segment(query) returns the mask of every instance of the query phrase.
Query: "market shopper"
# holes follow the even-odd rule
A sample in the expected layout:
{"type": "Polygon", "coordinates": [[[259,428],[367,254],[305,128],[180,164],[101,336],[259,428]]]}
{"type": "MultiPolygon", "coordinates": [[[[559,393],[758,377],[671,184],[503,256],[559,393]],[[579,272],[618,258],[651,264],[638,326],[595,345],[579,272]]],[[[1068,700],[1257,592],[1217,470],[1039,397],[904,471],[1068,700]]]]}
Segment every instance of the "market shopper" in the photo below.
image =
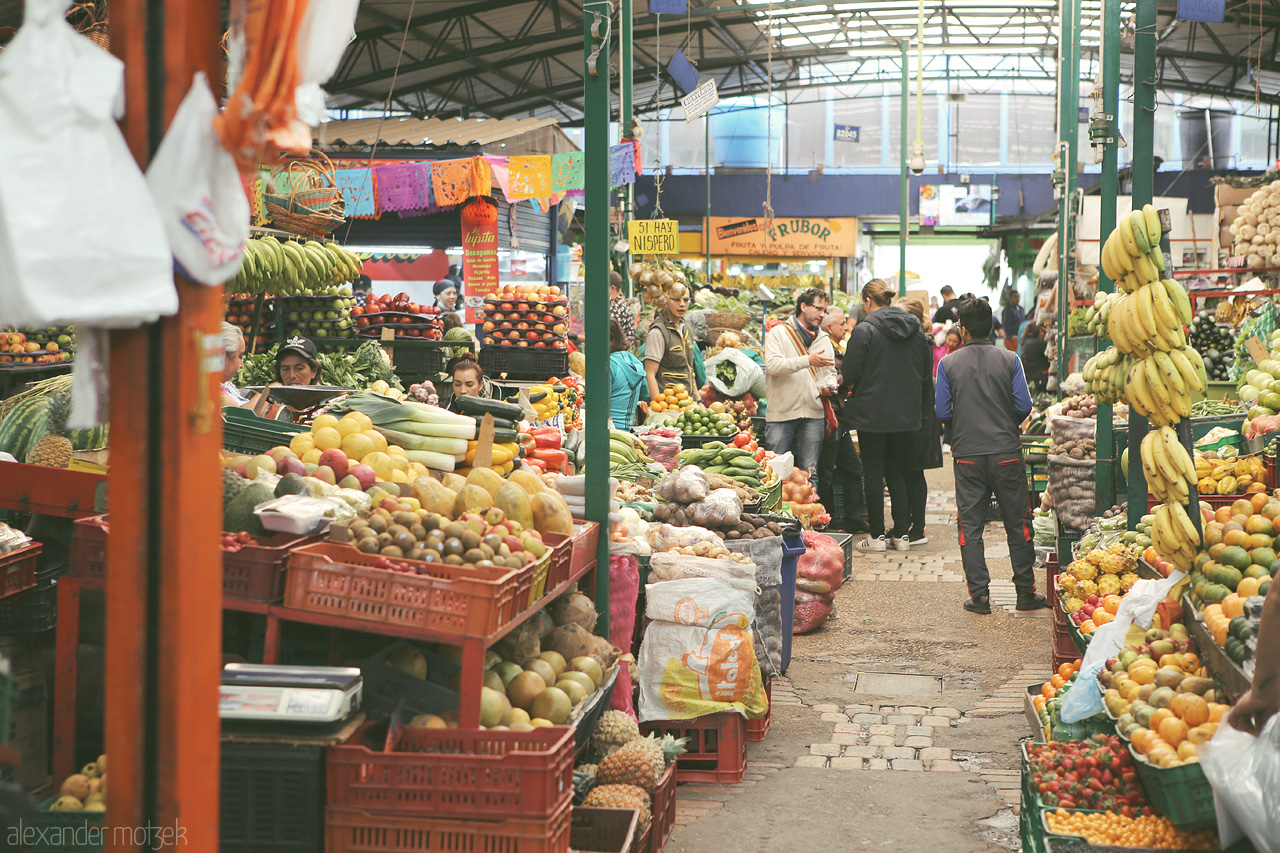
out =
{"type": "Polygon", "coordinates": [[[1020,362],[1011,352],[992,346],[990,339],[990,306],[980,300],[966,300],[958,307],[958,320],[964,344],[960,350],[944,358],[939,366],[936,396],[936,416],[953,423],[953,455],[960,549],[970,596],[963,609],[980,614],[990,614],[989,576],[982,539],[989,502],[994,494],[1003,518],[1017,595],[1016,609],[1024,611],[1048,607],[1045,597],[1035,592],[1034,551],[1026,474],[1021,452],[1019,425],[1033,409],[1020,362]]]}
{"type": "Polygon", "coordinates": [[[482,368],[471,353],[467,353],[450,361],[446,366],[446,373],[450,374],[452,395],[447,408],[452,411],[456,411],[455,402],[459,397],[468,396],[491,398],[495,397],[494,389],[491,382],[486,377],[482,368]]]}
{"type": "Polygon", "coordinates": [[[443,312],[455,312],[460,308],[461,296],[461,287],[459,283],[451,279],[447,278],[436,282],[433,289],[437,307],[443,312]]]}
{"type": "MultiPolygon", "coordinates": [[[[865,497],[863,493],[862,466],[852,434],[844,422],[842,411],[837,410],[838,427],[834,435],[824,439],[818,463],[817,487],[822,504],[833,514],[838,507],[843,510],[843,517],[834,517],[827,530],[842,530],[847,533],[862,534],[868,532],[865,497]],[[841,488],[841,501],[834,498],[837,483],[841,488]]],[[[847,321],[843,312],[835,307],[829,308],[821,326],[831,340],[836,362],[834,369],[838,375],[844,352],[844,344],[847,338],[847,321]]]]}
{"type": "Polygon", "coordinates": [[[829,303],[827,293],[812,287],[797,296],[795,317],[776,324],[766,335],[764,343],[767,408],[765,431],[767,446],[776,454],[793,453],[796,467],[808,472],[812,481],[817,473],[817,466],[827,428],[827,412],[833,404],[824,400],[834,398],[838,384],[833,348],[829,336],[820,327],[829,303]]]}
{"type": "Polygon", "coordinates": [[[1025,311],[1020,304],[1020,293],[1016,290],[1012,290],[1009,296],[1009,300],[1002,312],[1002,323],[1004,331],[1005,345],[1007,349],[1014,352],[1018,351],[1017,344],[1021,328],[1026,316],[1025,311]]]}
{"type": "Polygon", "coordinates": [[[954,289],[948,285],[944,285],[940,291],[942,304],[933,315],[932,323],[942,323],[955,322],[956,318],[955,310],[960,301],[955,295],[954,289]]]}
{"type": "Polygon", "coordinates": [[[919,320],[892,303],[895,292],[882,279],[874,279],[862,289],[862,302],[868,318],[856,326],[850,336],[841,369],[842,386],[847,392],[844,410],[846,424],[857,432],[862,464],[869,535],[857,545],[862,551],[885,551],[890,541],[896,550],[908,550],[910,524],[903,465],[915,447],[914,438],[924,422],[923,406],[929,380],[928,346],[919,320]],[[883,491],[887,482],[894,523],[886,532],[883,491]]]}
{"type": "Polygon", "coordinates": [[[1256,641],[1255,666],[1251,688],[1240,697],[1228,714],[1228,722],[1236,728],[1256,736],[1260,735],[1264,726],[1280,709],[1280,584],[1273,583],[1264,601],[1256,641]]]}
{"type": "Polygon", "coordinates": [[[610,319],[610,382],[611,386],[610,401],[610,415],[616,430],[628,430],[635,419],[637,406],[645,406],[639,399],[646,384],[644,365],[630,351],[622,328],[616,319],[610,319]]]}
{"type": "Polygon", "coordinates": [[[1040,393],[1046,389],[1050,364],[1047,354],[1047,341],[1044,336],[1044,330],[1039,324],[1029,323],[1023,331],[1020,358],[1029,387],[1033,392],[1040,393]]]}
{"type": "MultiPolygon", "coordinates": [[[[943,464],[943,455],[940,440],[939,424],[934,411],[934,385],[932,379],[924,384],[924,394],[922,398],[923,422],[915,437],[913,451],[903,464],[910,523],[908,538],[909,545],[923,545],[928,543],[925,527],[927,492],[925,470],[941,468],[943,464]]],[[[931,359],[933,346],[928,336],[933,324],[926,320],[924,305],[919,299],[907,298],[901,303],[903,308],[920,322],[923,334],[923,344],[927,359],[931,359]]]]}
{"type": "Polygon", "coordinates": [[[676,283],[669,290],[666,305],[654,318],[646,335],[644,349],[647,388],[649,399],[657,399],[666,387],[683,385],[691,398],[697,399],[699,386],[697,365],[701,363],[701,354],[697,347],[692,329],[685,317],[691,301],[690,291],[685,284],[676,283]]]}
{"type": "Polygon", "coordinates": [[[266,413],[269,404],[268,391],[270,384],[254,395],[247,397],[238,390],[234,383],[234,378],[243,366],[246,347],[242,329],[224,320],[221,324],[221,336],[224,352],[223,382],[220,387],[221,406],[225,407],[246,408],[261,416],[266,413]]]}
{"type": "Polygon", "coordinates": [[[626,349],[630,349],[634,344],[634,339],[636,324],[636,315],[622,292],[622,288],[624,281],[622,275],[616,271],[611,271],[609,278],[609,288],[610,292],[609,313],[611,318],[620,324],[626,349]]]}

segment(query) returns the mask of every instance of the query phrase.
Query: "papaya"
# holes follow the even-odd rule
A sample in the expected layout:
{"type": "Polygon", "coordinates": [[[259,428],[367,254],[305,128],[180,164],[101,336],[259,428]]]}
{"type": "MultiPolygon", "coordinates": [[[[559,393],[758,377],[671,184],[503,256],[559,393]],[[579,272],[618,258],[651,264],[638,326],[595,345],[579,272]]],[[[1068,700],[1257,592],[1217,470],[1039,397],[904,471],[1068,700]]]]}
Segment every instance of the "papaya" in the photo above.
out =
{"type": "Polygon", "coordinates": [[[502,477],[490,468],[473,468],[466,480],[467,485],[477,486],[485,490],[489,495],[491,499],[495,499],[498,491],[504,483],[502,477]]]}
{"type": "Polygon", "coordinates": [[[456,519],[467,513],[477,513],[494,506],[493,498],[488,491],[477,485],[466,484],[457,494],[452,511],[452,517],[456,519]]]}
{"type": "Polygon", "coordinates": [[[543,534],[552,532],[570,536],[574,534],[572,515],[564,498],[557,492],[547,491],[531,496],[530,501],[534,527],[543,534]]]}
{"type": "Polygon", "coordinates": [[[448,472],[443,475],[442,484],[447,488],[457,493],[466,484],[466,480],[465,476],[456,472],[448,472]]]}
{"type": "Polygon", "coordinates": [[[521,467],[514,470],[507,478],[508,482],[517,484],[530,496],[547,491],[547,487],[536,473],[526,468],[521,467]]]}
{"type": "Polygon", "coordinates": [[[519,484],[508,481],[503,483],[495,495],[495,505],[504,512],[507,519],[515,521],[521,524],[523,529],[531,529],[534,523],[531,503],[529,494],[519,484]]]}
{"type": "Polygon", "coordinates": [[[432,513],[445,516],[451,516],[457,496],[455,492],[445,487],[442,483],[431,476],[424,476],[416,479],[412,485],[413,496],[418,500],[423,510],[432,513]]]}

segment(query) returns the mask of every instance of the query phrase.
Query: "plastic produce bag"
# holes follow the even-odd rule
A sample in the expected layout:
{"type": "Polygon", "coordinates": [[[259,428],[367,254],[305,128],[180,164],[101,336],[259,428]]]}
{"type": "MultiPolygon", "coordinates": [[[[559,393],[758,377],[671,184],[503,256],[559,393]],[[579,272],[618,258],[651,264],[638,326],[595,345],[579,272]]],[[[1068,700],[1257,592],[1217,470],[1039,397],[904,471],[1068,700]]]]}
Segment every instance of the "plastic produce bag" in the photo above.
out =
{"type": "Polygon", "coordinates": [[[750,626],[753,610],[753,590],[708,579],[688,579],[648,585],[646,615],[653,619],[655,615],[671,617],[649,622],[639,654],[638,669],[640,721],[688,719],[724,711],[735,711],[753,719],[765,715],[767,706],[750,626]]]}
{"type": "Polygon", "coordinates": [[[123,62],[78,33],[64,20],[65,0],[28,0],[23,25],[0,57],[0,222],[0,322],[25,327],[64,325],[128,329],[176,312],[178,304],[169,245],[155,201],[115,121],[123,115],[123,62]]]}
{"type": "Polygon", "coordinates": [[[645,446],[647,454],[657,463],[661,464],[667,471],[672,471],[678,466],[677,454],[682,450],[682,443],[680,437],[668,437],[652,432],[639,435],[640,442],[645,446]]]}
{"type": "Polygon", "coordinates": [[[797,586],[808,592],[818,594],[833,593],[841,587],[843,582],[844,551],[831,537],[810,531],[803,531],[802,538],[807,550],[797,560],[797,586]],[[801,587],[802,583],[810,588],[801,587]]]}
{"type": "Polygon", "coordinates": [[[741,498],[732,489],[723,488],[710,491],[706,498],[689,506],[689,516],[696,525],[721,528],[728,527],[735,527],[741,522],[742,504],[741,498]]]}
{"type": "MultiPolygon", "coordinates": [[[[708,579],[722,582],[734,587],[754,591],[756,584],[755,576],[756,566],[746,558],[745,562],[661,553],[652,555],[650,564],[649,585],[689,579],[708,579]]],[[[650,618],[667,618],[662,616],[650,614],[650,618]]],[[[668,617],[668,621],[677,621],[668,617]]]]}
{"type": "Polygon", "coordinates": [[[726,348],[716,355],[705,360],[708,382],[715,391],[729,398],[737,398],[749,393],[757,397],[765,397],[765,374],[760,365],[740,350],[735,348],[726,348]],[[732,364],[737,370],[731,384],[721,379],[717,373],[716,366],[726,362],[732,364]]]}
{"type": "Polygon", "coordinates": [[[1175,569],[1168,577],[1156,580],[1144,579],[1137,581],[1122,599],[1114,619],[1095,631],[1084,655],[1077,680],[1063,697],[1060,713],[1062,721],[1069,724],[1084,720],[1104,710],[1101,687],[1096,678],[1108,659],[1118,654],[1125,644],[1125,637],[1133,623],[1148,629],[1157,608],[1170,592],[1186,575],[1175,569]]]}
{"type": "MultiPolygon", "coordinates": [[[[611,553],[609,558],[610,592],[610,641],[619,649],[631,649],[633,640],[639,587],[639,563],[636,555],[611,553]]],[[[611,698],[610,707],[634,715],[631,664],[629,658],[620,662],[620,669],[611,698]]]]}
{"type": "Polygon", "coordinates": [[[250,208],[233,158],[221,145],[212,125],[219,109],[203,72],[197,73],[146,173],[147,180],[161,212],[174,256],[186,276],[207,285],[217,286],[235,277],[244,259],[244,246],[249,237],[250,208]]]}
{"type": "Polygon", "coordinates": [[[659,483],[654,493],[660,500],[688,504],[703,500],[711,490],[705,473],[699,467],[690,465],[670,474],[659,483]]]}
{"type": "Polygon", "coordinates": [[[814,594],[797,589],[795,596],[795,607],[792,634],[803,634],[817,629],[827,620],[834,608],[833,594],[814,594]]]}
{"type": "Polygon", "coordinates": [[[727,547],[750,558],[756,567],[755,621],[752,627],[755,643],[755,651],[761,670],[772,677],[781,677],[782,628],[781,607],[781,586],[782,538],[777,536],[754,540],[733,540],[725,542],[727,547]]]}
{"type": "Polygon", "coordinates": [[[295,102],[299,120],[308,127],[318,127],[326,116],[325,95],[320,86],[332,77],[354,35],[354,24],[360,0],[310,0],[299,36],[298,60],[300,83],[296,91],[295,102]]]}
{"type": "Polygon", "coordinates": [[[1231,846],[1245,834],[1260,853],[1280,853],[1280,713],[1271,717],[1257,738],[1226,723],[1219,725],[1212,739],[1198,749],[1200,761],[1206,777],[1214,789],[1217,811],[1219,840],[1224,848],[1231,846]]]}
{"type": "Polygon", "coordinates": [[[670,550],[677,547],[691,547],[703,542],[713,545],[719,545],[723,546],[724,542],[718,534],[704,528],[696,527],[678,527],[667,524],[658,524],[649,526],[648,540],[655,557],[661,552],[670,550]]]}
{"type": "Polygon", "coordinates": [[[1080,460],[1065,456],[1049,455],[1047,464],[1048,480],[1048,489],[1059,525],[1075,530],[1086,530],[1096,513],[1096,460],[1080,460]]]}

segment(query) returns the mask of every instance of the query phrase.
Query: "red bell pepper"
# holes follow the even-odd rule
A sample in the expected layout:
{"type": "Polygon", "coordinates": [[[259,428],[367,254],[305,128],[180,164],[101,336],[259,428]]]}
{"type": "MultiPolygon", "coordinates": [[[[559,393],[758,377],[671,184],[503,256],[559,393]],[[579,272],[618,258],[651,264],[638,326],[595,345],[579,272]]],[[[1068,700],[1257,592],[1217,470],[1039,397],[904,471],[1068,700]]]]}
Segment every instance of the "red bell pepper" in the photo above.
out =
{"type": "Polygon", "coordinates": [[[558,428],[546,427],[534,428],[532,434],[534,439],[535,447],[540,450],[544,449],[557,450],[562,449],[562,440],[563,436],[561,432],[558,428]]]}
{"type": "Polygon", "coordinates": [[[546,472],[546,466],[542,460],[530,455],[525,458],[523,461],[539,472],[546,472]]]}
{"type": "Polygon", "coordinates": [[[558,449],[539,448],[529,455],[530,459],[542,461],[548,471],[563,471],[568,461],[568,456],[565,451],[558,449]]]}

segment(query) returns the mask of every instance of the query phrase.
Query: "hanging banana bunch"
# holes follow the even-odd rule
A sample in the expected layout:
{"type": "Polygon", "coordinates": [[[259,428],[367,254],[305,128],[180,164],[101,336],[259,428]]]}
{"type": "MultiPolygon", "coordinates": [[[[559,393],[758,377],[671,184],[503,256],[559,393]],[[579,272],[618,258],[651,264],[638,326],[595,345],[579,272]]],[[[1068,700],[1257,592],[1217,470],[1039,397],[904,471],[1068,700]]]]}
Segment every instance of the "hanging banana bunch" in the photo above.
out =
{"type": "Polygon", "coordinates": [[[350,282],[360,273],[363,263],[355,254],[333,242],[323,243],[313,240],[302,242],[291,240],[279,241],[272,235],[247,241],[245,248],[245,259],[238,274],[226,286],[228,293],[254,295],[268,294],[281,296],[312,294],[350,282]]]}
{"type": "Polygon", "coordinates": [[[1208,382],[1200,355],[1187,345],[1184,326],[1194,320],[1190,303],[1184,288],[1171,278],[1161,278],[1166,263],[1159,247],[1162,231],[1156,209],[1149,204],[1121,219],[1102,246],[1102,271],[1122,288],[1125,293],[1105,301],[1099,313],[1106,312],[1106,328],[1115,346],[1091,359],[1093,370],[1087,364],[1085,378],[1119,391],[1134,410],[1156,426],[1141,442],[1141,461],[1149,487],[1162,504],[1155,509],[1152,536],[1157,551],[1183,571],[1190,571],[1201,541],[1185,507],[1196,478],[1194,464],[1172,427],[1191,415],[1191,394],[1206,390],[1208,382]]]}

